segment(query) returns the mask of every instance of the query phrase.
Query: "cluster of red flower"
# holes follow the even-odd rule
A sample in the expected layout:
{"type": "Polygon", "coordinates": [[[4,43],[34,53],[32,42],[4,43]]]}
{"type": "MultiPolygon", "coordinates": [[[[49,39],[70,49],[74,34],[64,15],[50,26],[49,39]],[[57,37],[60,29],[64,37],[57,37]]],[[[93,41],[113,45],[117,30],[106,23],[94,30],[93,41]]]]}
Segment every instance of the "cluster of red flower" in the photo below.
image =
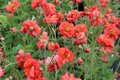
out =
{"type": "Polygon", "coordinates": [[[28,79],[29,80],[37,80],[35,79],[40,80],[46,80],[46,79],[42,77],[42,72],[40,68],[39,63],[36,59],[32,58],[32,57],[29,52],[26,52],[26,54],[23,50],[19,50],[18,53],[18,55],[16,57],[16,61],[19,67],[21,67],[24,71],[28,79]]]}
{"type": "Polygon", "coordinates": [[[6,9],[9,13],[10,11],[10,14],[7,14],[12,17],[14,14],[15,10],[19,7],[20,7],[20,4],[18,0],[12,0],[12,2],[9,2],[8,5],[5,6],[5,11],[6,9]]]}
{"type": "Polygon", "coordinates": [[[88,40],[86,40],[86,36],[87,26],[84,24],[79,24],[75,26],[71,23],[67,22],[62,22],[59,27],[59,31],[61,35],[62,34],[64,37],[68,37],[69,38],[73,36],[74,38],[74,43],[77,44],[84,43],[88,40]]]}

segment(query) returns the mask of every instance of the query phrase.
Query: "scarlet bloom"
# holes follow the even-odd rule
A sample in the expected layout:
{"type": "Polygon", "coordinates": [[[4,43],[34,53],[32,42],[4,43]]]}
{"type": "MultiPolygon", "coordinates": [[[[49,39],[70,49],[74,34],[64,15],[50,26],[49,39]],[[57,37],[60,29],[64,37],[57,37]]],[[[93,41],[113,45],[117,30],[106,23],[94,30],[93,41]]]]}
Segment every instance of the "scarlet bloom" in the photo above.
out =
{"type": "Polygon", "coordinates": [[[78,35],[82,33],[86,34],[87,30],[87,26],[84,24],[79,24],[74,27],[75,32],[74,30],[74,36],[73,34],[74,38],[76,38],[80,36],[78,35]]]}
{"type": "Polygon", "coordinates": [[[116,40],[120,34],[120,30],[117,28],[115,24],[110,24],[106,25],[106,26],[104,30],[104,34],[107,35],[109,35],[110,38],[114,40],[116,40]]]}
{"type": "Polygon", "coordinates": [[[42,72],[40,69],[40,67],[38,61],[32,58],[31,59],[27,59],[24,64],[24,71],[27,77],[29,77],[30,79],[37,80],[35,79],[41,80],[38,78],[41,78],[42,72]]]}
{"type": "Polygon", "coordinates": [[[63,64],[70,61],[73,61],[74,57],[74,53],[70,51],[70,50],[65,47],[61,48],[59,48],[57,53],[59,57],[61,57],[63,61],[63,64]]]}
{"type": "Polygon", "coordinates": [[[65,37],[69,37],[68,38],[72,37],[72,36],[74,33],[74,25],[72,23],[66,22],[62,22],[59,27],[58,29],[60,33],[61,34],[65,37]]]}
{"type": "Polygon", "coordinates": [[[110,36],[103,34],[98,37],[97,38],[98,43],[101,44],[103,50],[107,51],[108,52],[112,52],[113,46],[114,48],[114,43],[112,39],[108,37],[110,36]]]}
{"type": "Polygon", "coordinates": [[[44,0],[32,0],[31,6],[33,7],[31,8],[35,8],[42,4],[43,1],[46,1],[44,0]]]}
{"type": "Polygon", "coordinates": [[[57,13],[53,15],[49,15],[44,18],[43,19],[44,22],[48,24],[56,24],[62,22],[64,20],[63,15],[64,14],[58,13],[57,13]]]}
{"type": "Polygon", "coordinates": [[[45,64],[49,65],[48,66],[48,71],[51,71],[49,72],[56,70],[60,68],[64,65],[62,59],[62,58],[57,55],[55,55],[51,57],[47,57],[45,60],[45,64]]]}
{"type": "Polygon", "coordinates": [[[102,5],[103,8],[106,8],[107,6],[107,2],[108,4],[109,0],[99,0],[101,5],[102,5]]]}
{"type": "Polygon", "coordinates": [[[90,51],[90,49],[88,48],[86,48],[84,49],[85,53],[89,53],[90,51]]]}
{"type": "Polygon", "coordinates": [[[66,16],[67,21],[69,22],[73,22],[77,20],[80,16],[78,11],[76,10],[72,10],[68,12],[66,16]]]}
{"type": "Polygon", "coordinates": [[[7,16],[11,18],[12,17],[14,16],[14,13],[8,13],[7,16]]]}
{"type": "Polygon", "coordinates": [[[57,15],[55,15],[49,16],[51,15],[47,16],[44,18],[43,19],[44,22],[48,24],[54,23],[52,24],[57,24],[58,20],[58,19],[57,15]]]}
{"type": "Polygon", "coordinates": [[[42,7],[44,10],[44,14],[45,16],[52,15],[56,14],[56,9],[54,4],[46,2],[45,1],[42,5],[42,7]]]}
{"type": "Polygon", "coordinates": [[[54,4],[59,4],[60,3],[59,0],[54,0],[54,4]]]}
{"type": "Polygon", "coordinates": [[[77,59],[77,63],[81,65],[83,63],[83,59],[80,57],[77,59]]]}
{"type": "Polygon", "coordinates": [[[101,61],[106,62],[108,62],[108,58],[106,54],[102,54],[101,61]]]}
{"type": "Polygon", "coordinates": [[[5,70],[1,68],[3,67],[0,66],[0,78],[5,74],[5,70]]]}
{"type": "Polygon", "coordinates": [[[79,78],[75,78],[73,74],[68,75],[67,71],[65,74],[61,76],[61,80],[82,80],[79,78]]]}
{"type": "Polygon", "coordinates": [[[11,32],[14,33],[17,31],[15,27],[13,27],[12,29],[11,27],[11,32]]]}
{"type": "Polygon", "coordinates": [[[98,6],[94,5],[95,6],[90,6],[87,10],[89,11],[85,13],[88,15],[87,16],[91,19],[92,18],[100,17],[100,8],[98,6]]]}
{"type": "Polygon", "coordinates": [[[19,54],[15,57],[16,59],[17,65],[22,68],[24,63],[27,59],[32,58],[32,55],[31,57],[30,53],[27,52],[26,54],[23,50],[19,50],[18,53],[19,54]]]}
{"type": "Polygon", "coordinates": [[[91,6],[86,10],[88,11],[84,13],[89,17],[89,20],[93,26],[98,26],[101,22],[100,9],[99,7],[95,5],[96,6],[91,6]]]}
{"type": "Polygon", "coordinates": [[[47,44],[49,40],[49,35],[48,37],[47,32],[43,32],[42,34],[43,35],[38,38],[38,42],[36,44],[39,50],[41,48],[45,48],[45,47],[47,44]]]}
{"type": "Polygon", "coordinates": [[[30,20],[26,20],[28,21],[23,22],[22,26],[20,30],[21,32],[26,33],[27,33],[32,36],[38,36],[40,34],[41,30],[41,28],[37,25],[36,21],[30,20]]]}
{"type": "Polygon", "coordinates": [[[87,39],[84,32],[81,32],[81,34],[80,32],[74,40],[74,43],[77,44],[85,43],[87,40],[87,39]]]}
{"type": "Polygon", "coordinates": [[[77,4],[82,2],[82,0],[72,0],[73,2],[77,4]]]}
{"type": "Polygon", "coordinates": [[[13,13],[20,5],[20,4],[18,0],[12,0],[12,2],[10,2],[5,6],[5,10],[6,10],[13,13]]]}
{"type": "Polygon", "coordinates": [[[61,47],[59,45],[58,43],[50,42],[48,44],[48,49],[52,51],[56,50],[61,47]]]}

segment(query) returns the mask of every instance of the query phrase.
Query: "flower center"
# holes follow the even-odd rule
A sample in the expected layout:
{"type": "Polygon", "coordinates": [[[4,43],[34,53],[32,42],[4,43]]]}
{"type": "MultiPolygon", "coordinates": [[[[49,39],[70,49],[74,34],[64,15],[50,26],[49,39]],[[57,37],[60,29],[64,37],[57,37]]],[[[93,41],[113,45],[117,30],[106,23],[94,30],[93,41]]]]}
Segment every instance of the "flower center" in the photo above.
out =
{"type": "Polygon", "coordinates": [[[70,30],[67,26],[65,29],[66,32],[69,32],[70,30]]]}
{"type": "Polygon", "coordinates": [[[30,30],[33,30],[34,29],[32,25],[30,28],[30,30]]]}
{"type": "Polygon", "coordinates": [[[114,34],[114,30],[110,30],[110,34],[114,34]]]}

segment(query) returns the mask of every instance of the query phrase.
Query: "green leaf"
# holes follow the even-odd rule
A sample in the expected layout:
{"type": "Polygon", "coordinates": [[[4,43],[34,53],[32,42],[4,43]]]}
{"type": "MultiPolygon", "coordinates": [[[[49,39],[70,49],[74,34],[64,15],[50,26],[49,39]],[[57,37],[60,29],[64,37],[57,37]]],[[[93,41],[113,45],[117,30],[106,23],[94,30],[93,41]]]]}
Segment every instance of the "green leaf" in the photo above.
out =
{"type": "Polygon", "coordinates": [[[7,17],[2,15],[0,15],[0,23],[4,26],[2,27],[6,27],[7,19],[7,17]]]}

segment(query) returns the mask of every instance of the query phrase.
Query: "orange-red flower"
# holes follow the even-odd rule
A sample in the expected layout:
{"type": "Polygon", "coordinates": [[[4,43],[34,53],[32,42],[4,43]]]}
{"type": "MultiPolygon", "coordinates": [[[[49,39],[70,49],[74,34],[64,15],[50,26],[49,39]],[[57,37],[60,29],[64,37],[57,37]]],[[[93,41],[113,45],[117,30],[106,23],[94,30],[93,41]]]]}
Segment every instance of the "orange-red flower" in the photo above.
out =
{"type": "Polygon", "coordinates": [[[48,71],[52,71],[56,70],[60,68],[64,65],[63,62],[62,58],[57,55],[55,55],[51,57],[47,57],[45,60],[45,64],[49,65],[48,66],[48,71]]]}
{"type": "Polygon", "coordinates": [[[120,30],[117,28],[115,24],[110,24],[106,25],[106,26],[104,30],[104,34],[107,35],[109,35],[110,38],[114,40],[116,40],[120,34],[120,30]]]}
{"type": "Polygon", "coordinates": [[[61,76],[61,80],[82,80],[79,78],[75,78],[73,74],[68,75],[67,71],[65,74],[61,76]]]}
{"type": "Polygon", "coordinates": [[[82,0],[72,0],[73,2],[77,4],[82,2],[82,0]]]}
{"type": "Polygon", "coordinates": [[[38,78],[41,78],[42,72],[40,69],[40,67],[38,61],[32,58],[31,59],[27,59],[24,64],[24,71],[27,77],[32,78],[30,79],[37,80],[35,79],[41,80],[38,78]]]}
{"type": "Polygon", "coordinates": [[[45,16],[52,15],[56,14],[56,9],[54,4],[46,2],[45,1],[42,5],[42,7],[44,10],[44,14],[45,16]]]}
{"type": "Polygon", "coordinates": [[[0,78],[5,74],[5,70],[1,68],[3,67],[0,66],[0,78]]]}
{"type": "Polygon", "coordinates": [[[86,10],[88,11],[84,13],[89,17],[89,20],[93,26],[98,26],[101,22],[100,9],[98,6],[94,5],[95,6],[91,6],[86,10]]]}
{"type": "Polygon", "coordinates": [[[110,36],[103,34],[98,37],[97,38],[97,42],[98,40],[99,44],[101,44],[103,50],[107,51],[108,52],[112,52],[114,45],[114,43],[112,39],[108,37],[110,36]]]}
{"type": "Polygon", "coordinates": [[[87,30],[87,26],[84,24],[79,24],[75,26],[74,29],[74,35],[73,33],[74,39],[74,43],[76,44],[85,43],[87,41],[86,34],[87,30]]]}
{"type": "Polygon", "coordinates": [[[10,2],[5,6],[5,10],[6,10],[13,13],[20,5],[20,4],[18,0],[12,0],[12,2],[10,2]]]}
{"type": "Polygon", "coordinates": [[[68,12],[66,16],[67,21],[69,22],[73,22],[77,20],[80,16],[78,11],[76,10],[72,10],[68,12]]]}
{"type": "Polygon", "coordinates": [[[48,24],[56,24],[62,22],[64,20],[63,15],[63,14],[59,12],[60,13],[52,14],[54,15],[49,15],[44,18],[43,19],[44,22],[48,24]]]}
{"type": "Polygon", "coordinates": [[[79,34],[82,33],[86,34],[87,30],[87,26],[84,24],[79,24],[74,27],[75,32],[74,30],[74,36],[73,34],[74,38],[80,37],[79,36],[79,34]]]}
{"type": "Polygon", "coordinates": [[[35,8],[42,4],[43,1],[46,1],[44,0],[32,0],[31,6],[33,7],[31,8],[35,8]]]}
{"type": "Polygon", "coordinates": [[[27,33],[32,36],[39,36],[41,31],[41,28],[37,25],[36,21],[32,20],[28,20],[24,22],[23,22],[22,26],[20,30],[21,32],[26,33],[27,33]]]}
{"type": "Polygon", "coordinates": [[[106,62],[108,62],[108,58],[106,54],[102,54],[101,61],[106,62]]]}
{"type": "Polygon", "coordinates": [[[45,47],[47,44],[49,40],[49,35],[48,37],[47,32],[43,32],[42,34],[43,35],[38,38],[38,42],[36,44],[39,50],[41,48],[45,48],[45,47]]]}
{"type": "Polygon", "coordinates": [[[67,48],[65,47],[61,48],[59,48],[57,53],[59,57],[61,57],[63,61],[63,64],[70,61],[73,61],[74,57],[74,53],[67,48]]]}
{"type": "Polygon", "coordinates": [[[66,22],[62,22],[59,27],[58,30],[59,28],[60,35],[61,33],[64,37],[68,37],[68,38],[72,37],[72,36],[74,33],[74,25],[72,23],[66,22]]]}
{"type": "Polygon", "coordinates": [[[102,5],[103,8],[106,8],[107,6],[107,2],[108,4],[109,0],[99,0],[101,5],[102,5]]]}
{"type": "Polygon", "coordinates": [[[11,28],[11,32],[13,33],[17,32],[16,27],[12,27],[14,28],[11,28]]]}
{"type": "Polygon", "coordinates": [[[50,42],[48,44],[48,49],[52,51],[56,50],[61,47],[59,45],[58,43],[50,42]]]}
{"type": "Polygon", "coordinates": [[[85,43],[87,40],[87,39],[84,32],[82,32],[78,34],[76,38],[74,38],[74,43],[77,44],[85,43]]]}
{"type": "Polygon", "coordinates": [[[59,4],[60,3],[59,0],[54,0],[54,4],[59,4]]]}
{"type": "Polygon", "coordinates": [[[18,52],[18,56],[17,54],[15,58],[16,58],[17,65],[22,68],[24,63],[27,59],[32,58],[32,55],[31,57],[30,53],[27,52],[26,54],[23,50],[19,50],[18,52]]]}

